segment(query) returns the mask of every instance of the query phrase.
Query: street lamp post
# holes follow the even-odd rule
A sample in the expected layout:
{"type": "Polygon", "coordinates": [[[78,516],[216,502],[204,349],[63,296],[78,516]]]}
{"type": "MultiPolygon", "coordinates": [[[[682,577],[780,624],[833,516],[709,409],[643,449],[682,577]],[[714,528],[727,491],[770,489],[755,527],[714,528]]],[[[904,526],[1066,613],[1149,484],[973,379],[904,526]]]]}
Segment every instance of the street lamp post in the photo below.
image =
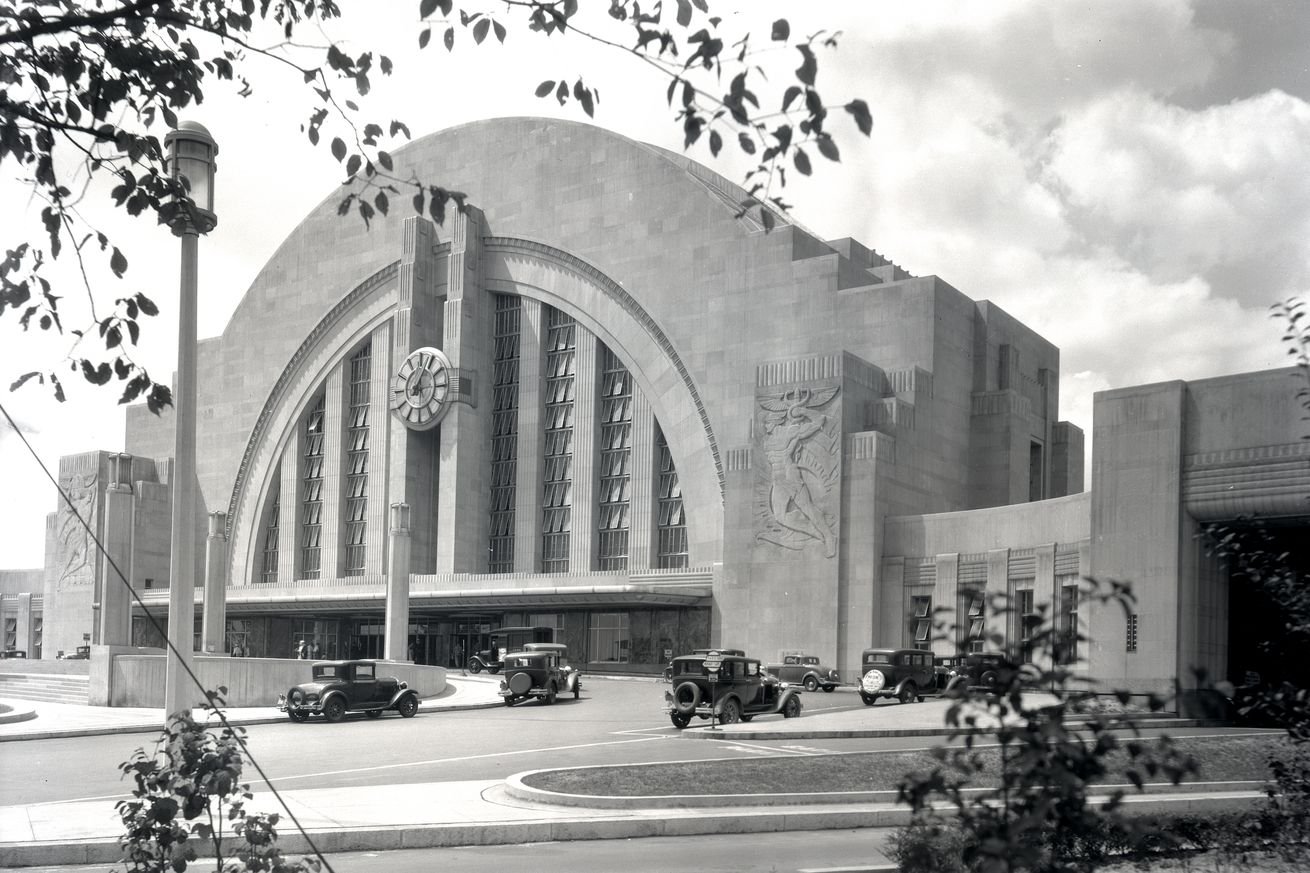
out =
{"type": "Polygon", "coordinates": [[[196,433],[198,237],[216,226],[214,207],[215,140],[201,124],[185,121],[165,136],[169,173],[186,187],[187,196],[176,201],[164,217],[181,243],[177,381],[173,393],[175,416],[175,443],[172,486],[170,581],[165,687],[165,722],[189,710],[204,697],[189,676],[193,648],[196,551],[196,433]]]}

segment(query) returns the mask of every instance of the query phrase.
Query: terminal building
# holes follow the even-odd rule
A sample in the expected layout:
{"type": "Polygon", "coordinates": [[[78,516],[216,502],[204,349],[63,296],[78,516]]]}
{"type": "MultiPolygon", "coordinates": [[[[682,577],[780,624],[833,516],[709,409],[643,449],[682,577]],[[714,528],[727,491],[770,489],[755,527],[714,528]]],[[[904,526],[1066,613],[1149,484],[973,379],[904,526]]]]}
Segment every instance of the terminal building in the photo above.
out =
{"type": "MultiPolygon", "coordinates": [[[[1292,369],[1132,387],[1096,395],[1089,492],[1084,490],[1084,433],[1059,417],[1059,349],[995,305],[972,299],[937,276],[913,276],[860,241],[824,238],[781,214],[772,230],[739,213],[744,191],[686,157],[583,124],[527,118],[478,122],[426,137],[395,153],[396,175],[439,181],[466,192],[471,207],[437,225],[398,209],[369,223],[338,217],[335,191],[291,233],[243,296],[223,334],[199,344],[197,649],[285,659],[306,639],[324,656],[389,656],[454,667],[509,625],[549,625],[587,670],[651,672],[693,646],[735,646],[770,661],[784,652],[814,653],[852,679],[865,646],[932,647],[941,654],[985,649],[993,632],[1019,644],[1039,612],[1079,624],[1090,639],[1079,653],[1095,676],[1140,690],[1168,689],[1200,665],[1215,677],[1253,668],[1264,607],[1197,535],[1207,523],[1266,518],[1290,544],[1306,532],[1310,463],[1292,369]],[[1098,608],[1076,596],[1084,576],[1133,581],[1138,600],[1131,613],[1098,608]],[[999,623],[981,607],[988,594],[1008,594],[1016,613],[999,623]],[[950,638],[932,640],[931,618],[944,606],[956,616],[950,638]]],[[[171,418],[131,408],[124,453],[91,452],[62,459],[58,478],[153,614],[168,612],[171,418]]],[[[45,567],[1,572],[6,644],[46,659],[90,643],[159,644],[139,608],[129,615],[108,565],[66,503],[48,515],[45,567]]],[[[240,294],[210,262],[200,284],[206,294],[240,294]]]]}

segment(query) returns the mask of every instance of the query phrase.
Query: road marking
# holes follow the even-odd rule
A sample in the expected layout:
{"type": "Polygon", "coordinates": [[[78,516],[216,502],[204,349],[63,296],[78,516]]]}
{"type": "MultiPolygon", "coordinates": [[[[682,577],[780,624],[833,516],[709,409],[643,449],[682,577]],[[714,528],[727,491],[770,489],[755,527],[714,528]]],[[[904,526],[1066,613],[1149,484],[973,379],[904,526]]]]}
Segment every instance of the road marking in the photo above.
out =
{"type": "MultiPolygon", "coordinates": [[[[544,754],[557,751],[646,742],[665,739],[665,737],[655,736],[613,741],[569,745],[553,747],[500,752],[452,757],[419,761],[411,761],[380,765],[292,775],[277,775],[275,781],[283,782],[292,779],[302,779],[379,771],[392,769],[417,767],[445,763],[468,761],[489,758],[544,754]]],[[[253,785],[267,780],[257,778],[250,780],[253,785]]]]}

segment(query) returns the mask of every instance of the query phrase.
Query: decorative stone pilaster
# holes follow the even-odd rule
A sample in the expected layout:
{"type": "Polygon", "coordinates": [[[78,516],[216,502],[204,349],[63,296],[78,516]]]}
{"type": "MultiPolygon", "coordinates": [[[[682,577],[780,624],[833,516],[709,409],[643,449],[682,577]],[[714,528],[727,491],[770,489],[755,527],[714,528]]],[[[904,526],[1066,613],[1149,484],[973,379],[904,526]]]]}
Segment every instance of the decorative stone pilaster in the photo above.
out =
{"type": "Polygon", "coordinates": [[[437,572],[486,572],[489,529],[489,489],[485,486],[489,467],[490,419],[490,380],[481,377],[491,369],[493,320],[490,299],[482,280],[481,238],[484,225],[481,211],[470,207],[453,217],[453,234],[447,266],[447,298],[444,311],[444,337],[442,348],[459,377],[460,403],[455,403],[440,424],[440,486],[437,513],[437,572]]]}
{"type": "Polygon", "coordinates": [[[650,403],[638,386],[634,385],[632,400],[632,439],[629,532],[629,571],[639,572],[651,569],[657,522],[655,507],[658,472],[655,466],[655,419],[650,403]]]}
{"type": "Polygon", "coordinates": [[[222,654],[226,648],[226,583],[228,557],[226,530],[226,512],[209,512],[206,546],[206,565],[203,608],[202,635],[202,651],[211,654],[222,654]]]}
{"type": "Polygon", "coordinates": [[[390,508],[385,615],[384,659],[402,661],[409,660],[408,649],[410,563],[410,507],[403,503],[391,503],[390,508]]]}
{"type": "Polygon", "coordinates": [[[596,337],[580,325],[576,328],[575,389],[573,433],[571,526],[569,568],[570,572],[584,572],[592,570],[595,562],[597,533],[596,529],[596,449],[599,424],[597,418],[598,343],[596,337]]]}
{"type": "Polygon", "coordinates": [[[109,481],[106,486],[103,537],[104,552],[101,557],[102,567],[100,575],[102,585],[97,633],[97,641],[103,645],[129,645],[131,641],[131,619],[132,605],[130,575],[131,571],[131,545],[134,522],[135,506],[131,482],[132,458],[131,454],[110,454],[109,459],[109,481]]]}
{"type": "Polygon", "coordinates": [[[518,433],[516,472],[514,568],[516,572],[531,573],[540,569],[542,523],[541,505],[543,436],[542,424],[543,310],[540,301],[522,298],[520,303],[518,433]]]}

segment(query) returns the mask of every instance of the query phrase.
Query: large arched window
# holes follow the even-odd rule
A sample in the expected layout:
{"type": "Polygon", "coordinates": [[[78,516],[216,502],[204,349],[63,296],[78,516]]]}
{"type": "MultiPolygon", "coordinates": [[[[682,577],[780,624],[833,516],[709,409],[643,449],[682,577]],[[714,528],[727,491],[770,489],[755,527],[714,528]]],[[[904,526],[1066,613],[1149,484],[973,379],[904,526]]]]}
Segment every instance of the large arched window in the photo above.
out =
{"type": "Polygon", "coordinates": [[[365,570],[366,547],[370,427],[369,418],[371,366],[371,343],[366,343],[349,360],[347,371],[349,382],[348,394],[349,406],[346,423],[345,492],[345,549],[344,576],[361,575],[365,570]]]}
{"type": "Polygon", "coordinates": [[[320,579],[322,558],[322,532],[324,465],[325,395],[320,393],[303,420],[302,430],[301,513],[300,527],[301,561],[301,578],[320,579]]]}
{"type": "Polygon", "coordinates": [[[280,468],[274,468],[274,490],[269,503],[264,532],[264,546],[262,552],[262,566],[259,577],[261,583],[272,584],[278,581],[280,519],[280,468]]]}
{"type": "Polygon", "coordinates": [[[600,420],[598,519],[598,570],[627,570],[629,545],[630,469],[632,442],[632,381],[629,373],[617,356],[607,347],[601,346],[600,394],[598,408],[600,420]]]}
{"type": "Polygon", "coordinates": [[[518,422],[521,303],[517,296],[496,294],[496,311],[494,329],[494,356],[492,365],[491,464],[489,570],[493,573],[512,572],[514,562],[514,546],[518,422]]]}
{"type": "Polygon", "coordinates": [[[552,308],[547,308],[547,324],[545,386],[545,447],[543,463],[542,571],[547,572],[568,572],[569,566],[572,496],[573,433],[576,353],[576,325],[572,317],[552,308]]]}
{"type": "Polygon", "coordinates": [[[684,568],[688,566],[688,544],[681,490],[678,475],[667,440],[657,423],[656,428],[657,474],[658,478],[657,507],[658,506],[656,568],[684,568]]]}

